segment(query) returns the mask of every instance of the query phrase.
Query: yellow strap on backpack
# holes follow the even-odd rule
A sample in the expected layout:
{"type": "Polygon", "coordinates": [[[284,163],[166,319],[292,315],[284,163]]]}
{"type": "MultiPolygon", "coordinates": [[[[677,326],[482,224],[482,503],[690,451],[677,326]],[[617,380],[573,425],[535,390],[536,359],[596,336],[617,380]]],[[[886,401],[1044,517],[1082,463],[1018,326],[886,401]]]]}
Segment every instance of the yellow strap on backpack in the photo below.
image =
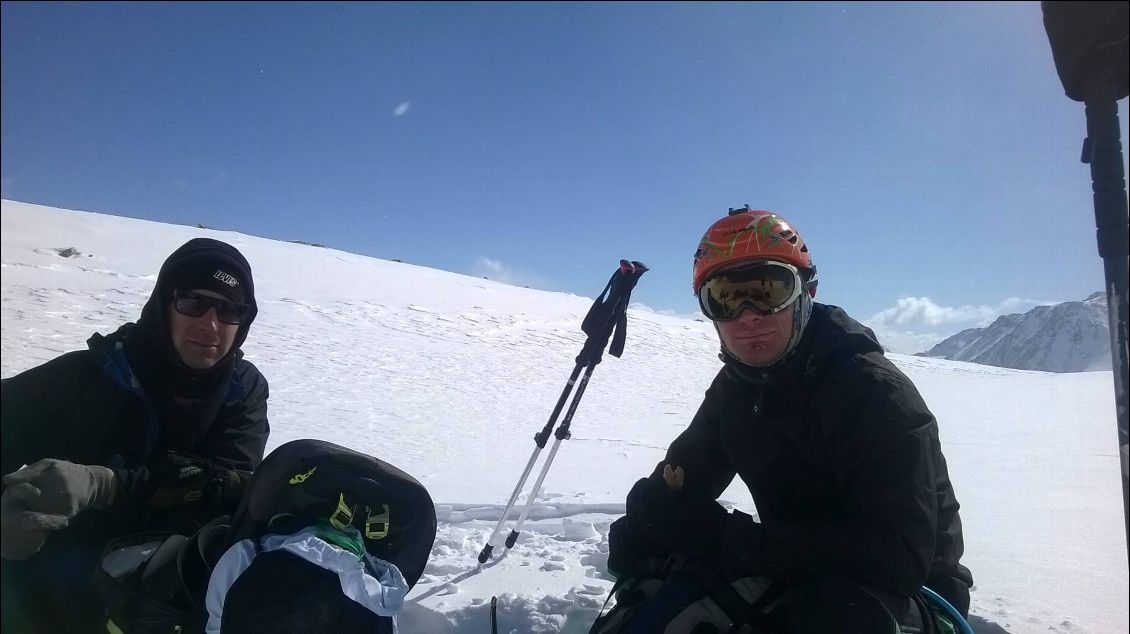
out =
{"type": "Polygon", "coordinates": [[[365,523],[365,537],[370,539],[377,540],[382,539],[388,535],[389,529],[390,510],[388,504],[382,504],[382,513],[373,516],[371,509],[365,523]]]}
{"type": "Polygon", "coordinates": [[[337,507],[330,517],[330,522],[337,530],[344,531],[352,522],[354,513],[352,507],[346,504],[343,493],[339,493],[339,499],[337,507]]]}

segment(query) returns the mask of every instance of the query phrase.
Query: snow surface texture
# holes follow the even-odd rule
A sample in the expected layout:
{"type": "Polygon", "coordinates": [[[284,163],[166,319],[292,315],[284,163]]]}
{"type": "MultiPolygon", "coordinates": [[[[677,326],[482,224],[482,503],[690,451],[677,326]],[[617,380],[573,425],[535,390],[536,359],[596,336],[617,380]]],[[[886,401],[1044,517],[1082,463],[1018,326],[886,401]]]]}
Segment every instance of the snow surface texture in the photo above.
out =
{"type": "MultiPolygon", "coordinates": [[[[410,595],[401,620],[403,632],[488,633],[490,597],[497,594],[500,632],[585,632],[612,586],[606,572],[608,525],[623,513],[625,492],[663,457],[666,446],[688,423],[719,365],[715,335],[709,324],[630,309],[625,357],[599,364],[572,424],[573,438],[564,442],[515,548],[478,568],[476,558],[533,449],[532,435],[543,426],[571,371],[584,338],[578,327],[592,299],[540,291],[317,247],[221,232],[3,201],[2,214],[2,375],[7,377],[84,345],[88,336],[136,319],[165,257],[191,237],[208,236],[236,245],[252,263],[261,310],[243,350],[270,380],[271,449],[293,438],[320,438],[378,456],[418,477],[436,500],[439,530],[425,575],[410,595]]],[[[973,571],[972,620],[979,634],[1126,633],[1128,578],[1117,459],[1111,372],[1051,374],[892,354],[893,359],[914,381],[937,416],[965,527],[966,563],[973,571]]],[[[728,506],[756,512],[739,480],[721,496],[728,506]]],[[[646,254],[609,254],[608,271],[591,283],[599,291],[621,255],[647,260],[646,254]]]]}
{"type": "Polygon", "coordinates": [[[942,341],[928,351],[915,355],[979,363],[1009,368],[1055,372],[1077,372],[1111,368],[1110,337],[1105,293],[1095,293],[1083,301],[1067,302],[1051,306],[1039,306],[1025,313],[1000,316],[990,326],[964,330],[942,341]]]}

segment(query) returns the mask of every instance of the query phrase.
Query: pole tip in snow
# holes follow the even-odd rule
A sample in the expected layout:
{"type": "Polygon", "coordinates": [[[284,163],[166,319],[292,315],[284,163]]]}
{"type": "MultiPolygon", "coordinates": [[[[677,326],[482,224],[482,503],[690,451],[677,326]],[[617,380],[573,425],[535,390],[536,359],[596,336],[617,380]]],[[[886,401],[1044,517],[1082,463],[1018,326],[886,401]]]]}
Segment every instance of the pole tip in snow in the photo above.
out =
{"type": "Polygon", "coordinates": [[[478,562],[481,564],[485,563],[490,557],[493,550],[493,546],[489,543],[484,546],[478,556],[478,562]]]}

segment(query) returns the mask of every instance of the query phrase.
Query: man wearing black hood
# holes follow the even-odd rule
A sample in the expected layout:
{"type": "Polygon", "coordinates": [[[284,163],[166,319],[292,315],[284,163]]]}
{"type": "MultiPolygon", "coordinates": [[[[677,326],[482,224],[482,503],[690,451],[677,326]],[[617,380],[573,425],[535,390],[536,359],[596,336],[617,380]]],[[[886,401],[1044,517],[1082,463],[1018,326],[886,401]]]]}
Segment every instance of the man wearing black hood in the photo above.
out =
{"type": "Polygon", "coordinates": [[[85,632],[105,630],[105,619],[91,582],[100,550],[110,538],[143,531],[189,532],[212,518],[234,509],[248,474],[261,462],[268,435],[266,380],[239,350],[257,313],[250,265],[238,250],[223,242],[199,237],[184,244],[164,262],[152,294],[136,324],[125,324],[110,336],[92,335],[87,350],[70,353],[0,382],[3,494],[0,516],[3,523],[3,632],[85,632]]]}
{"type": "Polygon", "coordinates": [[[702,309],[718,331],[724,363],[688,428],[674,440],[650,477],[639,480],[627,496],[626,516],[610,526],[608,568],[619,576],[637,576],[672,552],[722,575],[714,579],[759,578],[763,593],[754,618],[770,631],[868,634],[897,632],[899,626],[928,628],[919,591],[925,584],[965,616],[969,608],[970,571],[959,563],[964,544],[958,506],[940,446],[937,423],[911,381],[887,359],[872,332],[836,307],[815,303],[816,268],[801,236],[780,215],[745,207],[715,222],[702,238],[694,257],[693,288],[702,309]],[[739,511],[728,513],[716,500],[738,475],[756,503],[759,521],[739,511]]]}

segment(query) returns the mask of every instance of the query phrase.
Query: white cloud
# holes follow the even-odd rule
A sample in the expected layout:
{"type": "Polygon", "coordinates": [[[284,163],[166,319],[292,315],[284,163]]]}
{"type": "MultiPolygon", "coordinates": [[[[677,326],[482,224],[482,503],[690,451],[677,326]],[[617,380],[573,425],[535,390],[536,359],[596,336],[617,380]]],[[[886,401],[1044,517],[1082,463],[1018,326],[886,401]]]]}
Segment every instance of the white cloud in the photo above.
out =
{"type": "Polygon", "coordinates": [[[909,354],[925,351],[946,338],[964,329],[987,326],[1000,315],[1025,312],[1036,306],[1054,304],[1059,302],[1026,299],[1013,297],[1005,299],[995,305],[965,305],[954,307],[941,306],[927,297],[904,297],[899,299],[894,306],[881,311],[864,322],[875,331],[883,346],[893,351],[909,354]]]}
{"type": "Polygon", "coordinates": [[[887,352],[910,354],[927,351],[948,336],[936,333],[919,333],[876,327],[874,331],[880,343],[887,352]]]}
{"type": "Polygon", "coordinates": [[[504,264],[499,260],[483,256],[477,259],[471,269],[471,274],[478,277],[485,277],[491,280],[517,286],[524,286],[546,290],[550,290],[550,285],[540,278],[528,272],[517,271],[504,264]]]}
{"type": "Polygon", "coordinates": [[[1024,312],[1036,306],[1058,303],[1053,302],[1015,298],[1008,298],[994,306],[978,305],[965,305],[957,307],[940,306],[927,297],[904,297],[897,300],[896,305],[872,316],[869,322],[873,327],[928,327],[951,326],[958,324],[970,324],[969,327],[986,325],[1002,314],[1024,312]]]}
{"type": "Polygon", "coordinates": [[[674,317],[691,320],[705,320],[704,316],[699,312],[689,313],[680,312],[672,309],[656,309],[644,303],[632,301],[629,305],[629,310],[635,310],[651,312],[660,315],[674,317]]]}
{"type": "Polygon", "coordinates": [[[397,105],[393,112],[393,117],[399,117],[405,114],[409,111],[411,103],[407,101],[401,103],[397,105]]]}

